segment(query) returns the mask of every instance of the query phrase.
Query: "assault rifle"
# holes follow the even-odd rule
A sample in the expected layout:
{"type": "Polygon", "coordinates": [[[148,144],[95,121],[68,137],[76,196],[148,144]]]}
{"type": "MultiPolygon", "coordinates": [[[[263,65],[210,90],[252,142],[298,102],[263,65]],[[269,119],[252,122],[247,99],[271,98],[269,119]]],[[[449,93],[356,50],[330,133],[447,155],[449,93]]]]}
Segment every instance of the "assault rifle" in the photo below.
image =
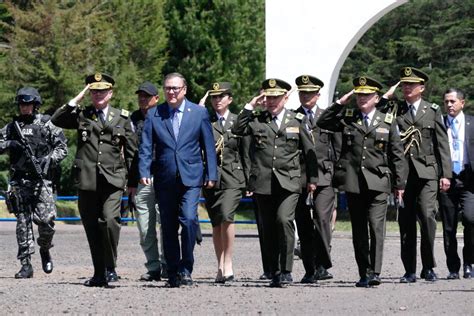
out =
{"type": "Polygon", "coordinates": [[[20,127],[18,123],[19,122],[15,120],[13,123],[13,127],[15,131],[19,138],[19,141],[24,150],[25,155],[26,157],[31,163],[33,167],[34,171],[36,175],[43,183],[48,193],[51,194],[48,187],[47,183],[46,183],[43,175],[43,171],[40,166],[38,160],[35,156],[33,151],[30,145],[23,134],[20,127]]]}

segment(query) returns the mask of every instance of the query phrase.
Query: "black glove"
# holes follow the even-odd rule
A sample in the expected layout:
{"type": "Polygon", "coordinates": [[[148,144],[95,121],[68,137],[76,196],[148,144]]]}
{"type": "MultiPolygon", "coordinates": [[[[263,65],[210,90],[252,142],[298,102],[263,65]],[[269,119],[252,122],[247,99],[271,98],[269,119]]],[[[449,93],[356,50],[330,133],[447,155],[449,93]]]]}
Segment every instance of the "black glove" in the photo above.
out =
{"type": "Polygon", "coordinates": [[[38,163],[42,171],[43,175],[47,175],[50,167],[51,161],[50,157],[48,156],[41,158],[38,159],[38,163]]]}
{"type": "Polygon", "coordinates": [[[20,143],[16,140],[8,140],[4,142],[4,148],[6,149],[8,148],[10,150],[20,150],[22,147],[20,143]]]}

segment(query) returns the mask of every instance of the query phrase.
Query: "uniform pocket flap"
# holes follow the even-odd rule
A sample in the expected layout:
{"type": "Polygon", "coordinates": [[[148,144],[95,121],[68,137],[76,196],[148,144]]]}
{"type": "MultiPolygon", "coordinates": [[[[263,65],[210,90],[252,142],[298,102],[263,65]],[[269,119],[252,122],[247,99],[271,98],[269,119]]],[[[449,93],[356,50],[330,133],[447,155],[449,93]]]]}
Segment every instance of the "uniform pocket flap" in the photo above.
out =
{"type": "Polygon", "coordinates": [[[428,165],[435,165],[437,163],[436,158],[434,155],[429,155],[425,156],[425,164],[428,165]]]}
{"type": "Polygon", "coordinates": [[[333,162],[329,161],[323,161],[323,166],[326,171],[332,170],[333,168],[333,162]]]}
{"type": "Polygon", "coordinates": [[[236,162],[232,162],[234,163],[231,163],[232,170],[239,170],[243,169],[241,164],[236,162]]]}
{"type": "Polygon", "coordinates": [[[377,166],[378,172],[379,170],[380,175],[390,175],[391,173],[390,168],[386,166],[379,166],[378,168],[377,166]]]}
{"type": "Polygon", "coordinates": [[[75,168],[82,169],[83,167],[83,160],[81,159],[75,159],[74,162],[73,167],[75,168]]]}
{"type": "Polygon", "coordinates": [[[301,176],[301,174],[300,170],[289,170],[289,174],[290,178],[299,177],[301,176]]]}

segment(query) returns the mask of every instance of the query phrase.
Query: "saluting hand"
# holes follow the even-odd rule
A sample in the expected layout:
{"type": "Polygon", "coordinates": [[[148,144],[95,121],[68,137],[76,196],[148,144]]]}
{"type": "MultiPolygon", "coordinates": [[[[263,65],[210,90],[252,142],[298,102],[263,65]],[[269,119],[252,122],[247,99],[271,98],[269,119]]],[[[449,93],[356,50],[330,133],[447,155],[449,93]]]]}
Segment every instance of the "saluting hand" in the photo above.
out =
{"type": "Polygon", "coordinates": [[[254,110],[257,106],[261,106],[262,104],[262,100],[265,95],[263,91],[260,95],[254,97],[248,104],[254,108],[254,110]]]}
{"type": "Polygon", "coordinates": [[[77,96],[70,100],[68,104],[73,105],[77,105],[84,97],[86,92],[88,91],[90,84],[87,84],[85,87],[77,96]]]}
{"type": "Polygon", "coordinates": [[[393,96],[397,87],[399,86],[400,82],[400,81],[398,82],[394,85],[390,87],[388,91],[383,95],[383,98],[387,99],[391,99],[393,96]]]}
{"type": "Polygon", "coordinates": [[[354,93],[354,89],[353,89],[338,100],[335,102],[341,104],[341,105],[345,105],[349,103],[350,99],[354,93]]]}
{"type": "Polygon", "coordinates": [[[203,106],[204,108],[205,104],[205,103],[209,94],[209,90],[210,91],[209,89],[200,101],[199,100],[199,105],[203,106]]]}
{"type": "Polygon", "coordinates": [[[317,185],[312,183],[308,183],[307,185],[307,189],[308,193],[316,191],[317,185]]]}

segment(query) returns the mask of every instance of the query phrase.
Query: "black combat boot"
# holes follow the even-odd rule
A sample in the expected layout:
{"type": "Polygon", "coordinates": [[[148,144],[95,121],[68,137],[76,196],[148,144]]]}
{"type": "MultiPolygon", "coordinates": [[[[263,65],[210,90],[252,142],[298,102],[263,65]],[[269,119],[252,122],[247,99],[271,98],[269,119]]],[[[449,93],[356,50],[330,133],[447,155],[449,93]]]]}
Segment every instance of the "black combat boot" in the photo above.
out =
{"type": "Polygon", "coordinates": [[[32,278],[33,276],[33,269],[30,260],[29,256],[28,258],[25,258],[21,259],[21,262],[22,266],[19,272],[15,274],[15,278],[17,279],[32,278]]]}
{"type": "Polygon", "coordinates": [[[40,249],[40,253],[42,264],[43,271],[48,274],[52,272],[53,270],[53,264],[49,250],[50,249],[42,250],[44,249],[40,249]]]}

